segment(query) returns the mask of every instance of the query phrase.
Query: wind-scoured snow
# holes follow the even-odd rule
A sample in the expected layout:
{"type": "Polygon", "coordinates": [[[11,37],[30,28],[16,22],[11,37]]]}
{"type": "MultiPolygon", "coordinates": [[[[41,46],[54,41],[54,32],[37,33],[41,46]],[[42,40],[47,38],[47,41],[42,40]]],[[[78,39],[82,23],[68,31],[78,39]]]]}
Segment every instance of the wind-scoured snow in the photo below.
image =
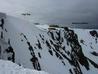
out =
{"type": "Polygon", "coordinates": [[[93,74],[91,73],[97,74],[98,72],[98,48],[97,50],[98,42],[98,30],[88,29],[76,29],[64,27],[62,28],[49,28],[49,26],[47,25],[36,25],[31,22],[17,18],[12,16],[6,15],[5,19],[1,17],[0,34],[0,58],[3,59],[11,61],[23,66],[24,67],[41,71],[41,70],[47,72],[51,74],[93,74]]]}
{"type": "Polygon", "coordinates": [[[30,69],[24,68],[23,67],[9,61],[0,60],[0,74],[49,74],[43,71],[38,71],[30,69]]]}

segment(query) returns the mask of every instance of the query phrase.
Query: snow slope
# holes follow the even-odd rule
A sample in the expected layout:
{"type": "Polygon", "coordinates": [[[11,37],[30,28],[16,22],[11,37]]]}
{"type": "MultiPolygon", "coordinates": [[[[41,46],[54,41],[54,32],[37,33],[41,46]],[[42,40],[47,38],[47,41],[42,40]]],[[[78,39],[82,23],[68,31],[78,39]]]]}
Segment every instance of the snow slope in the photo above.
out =
{"type": "Polygon", "coordinates": [[[49,74],[47,73],[42,71],[38,71],[30,69],[24,68],[23,67],[9,61],[0,60],[0,74],[49,74]]]}
{"type": "Polygon", "coordinates": [[[51,74],[93,74],[91,73],[97,74],[98,72],[98,48],[97,50],[98,42],[98,30],[89,29],[74,29],[65,27],[63,28],[57,28],[53,30],[53,28],[48,29],[47,25],[44,25],[44,27],[38,26],[36,26],[31,22],[26,21],[12,16],[6,15],[5,16],[7,17],[3,17],[1,16],[0,35],[0,58],[5,60],[9,60],[23,66],[24,67],[32,69],[41,70],[47,72],[51,74]]]}

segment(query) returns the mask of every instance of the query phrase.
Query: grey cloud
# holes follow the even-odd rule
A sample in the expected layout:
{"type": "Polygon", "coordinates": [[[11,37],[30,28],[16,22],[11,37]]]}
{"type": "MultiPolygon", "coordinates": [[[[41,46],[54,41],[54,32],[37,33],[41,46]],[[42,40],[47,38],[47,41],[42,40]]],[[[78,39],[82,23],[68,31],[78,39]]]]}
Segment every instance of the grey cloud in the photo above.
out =
{"type": "Polygon", "coordinates": [[[97,11],[98,4],[98,0],[24,0],[26,1],[22,0],[0,0],[0,2],[2,2],[4,3],[0,5],[0,7],[2,7],[1,11],[2,10],[4,10],[6,12],[7,9],[8,11],[7,11],[10,15],[11,13],[9,12],[13,12],[14,14],[18,14],[16,13],[21,14],[23,12],[28,12],[32,13],[32,16],[28,18],[30,19],[28,20],[34,20],[35,22],[48,23],[64,24],[68,24],[72,22],[76,22],[78,21],[83,22],[81,21],[86,22],[88,22],[90,24],[96,24],[97,26],[98,22],[97,20],[98,18],[98,9],[97,11]],[[8,7],[9,7],[10,10],[8,10],[8,7]]]}

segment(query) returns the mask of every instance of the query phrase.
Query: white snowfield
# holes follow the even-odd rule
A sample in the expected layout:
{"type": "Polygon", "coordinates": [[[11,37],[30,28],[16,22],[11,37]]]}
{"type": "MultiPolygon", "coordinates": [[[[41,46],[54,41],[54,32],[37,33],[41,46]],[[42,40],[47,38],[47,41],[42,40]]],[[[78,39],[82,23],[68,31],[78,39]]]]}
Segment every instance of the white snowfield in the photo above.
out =
{"type": "Polygon", "coordinates": [[[30,69],[24,68],[23,67],[9,61],[0,60],[0,74],[49,74],[43,71],[39,71],[30,69]]]}

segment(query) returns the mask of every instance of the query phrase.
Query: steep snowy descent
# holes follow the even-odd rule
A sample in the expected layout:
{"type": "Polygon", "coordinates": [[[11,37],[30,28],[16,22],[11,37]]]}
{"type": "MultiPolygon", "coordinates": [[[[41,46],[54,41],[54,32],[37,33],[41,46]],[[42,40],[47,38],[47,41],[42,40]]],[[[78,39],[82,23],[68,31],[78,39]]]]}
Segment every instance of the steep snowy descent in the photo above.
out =
{"type": "Polygon", "coordinates": [[[3,18],[1,16],[0,33],[0,58],[2,59],[9,60],[23,66],[24,67],[38,70],[42,70],[47,72],[51,74],[91,74],[93,73],[96,74],[98,73],[98,48],[97,50],[98,42],[98,30],[76,29],[66,28],[68,27],[60,28],[50,28],[49,30],[48,26],[46,29],[41,27],[41,24],[39,29],[32,22],[28,22],[24,20],[7,15],[5,16],[7,17],[3,18]]]}

